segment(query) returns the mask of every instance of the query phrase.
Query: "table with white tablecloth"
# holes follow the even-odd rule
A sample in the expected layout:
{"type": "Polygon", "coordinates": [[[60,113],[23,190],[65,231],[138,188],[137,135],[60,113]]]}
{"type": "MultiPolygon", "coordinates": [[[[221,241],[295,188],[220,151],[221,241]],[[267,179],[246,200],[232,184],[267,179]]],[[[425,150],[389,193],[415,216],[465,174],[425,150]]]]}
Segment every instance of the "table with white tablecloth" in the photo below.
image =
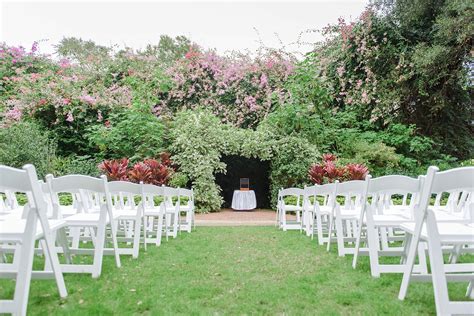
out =
{"type": "Polygon", "coordinates": [[[237,210],[251,210],[256,208],[256,199],[255,192],[252,190],[235,190],[233,194],[232,205],[232,209],[237,210]]]}

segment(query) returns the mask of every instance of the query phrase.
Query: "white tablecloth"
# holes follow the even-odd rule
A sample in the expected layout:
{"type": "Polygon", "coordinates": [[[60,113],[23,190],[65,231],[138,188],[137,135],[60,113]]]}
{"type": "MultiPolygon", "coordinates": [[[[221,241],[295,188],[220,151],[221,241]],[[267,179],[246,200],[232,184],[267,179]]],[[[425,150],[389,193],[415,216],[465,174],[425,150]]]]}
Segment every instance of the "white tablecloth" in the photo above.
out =
{"type": "Polygon", "coordinates": [[[235,190],[233,194],[232,205],[232,209],[239,210],[248,210],[255,209],[256,207],[256,199],[255,192],[252,190],[245,191],[235,190]]]}

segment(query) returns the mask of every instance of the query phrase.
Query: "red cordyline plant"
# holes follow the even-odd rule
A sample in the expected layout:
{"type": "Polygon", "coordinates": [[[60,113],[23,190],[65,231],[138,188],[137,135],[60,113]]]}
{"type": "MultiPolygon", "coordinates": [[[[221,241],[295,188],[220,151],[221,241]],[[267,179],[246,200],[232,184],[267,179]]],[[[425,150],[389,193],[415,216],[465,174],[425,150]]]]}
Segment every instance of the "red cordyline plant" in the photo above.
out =
{"type": "MultiPolygon", "coordinates": [[[[144,161],[144,163],[149,169],[150,170],[150,174],[149,183],[156,185],[161,185],[166,184],[169,178],[170,174],[168,167],[162,162],[161,163],[154,159],[148,159],[144,161]]],[[[170,159],[168,163],[171,163],[170,159]]]]}
{"type": "Polygon", "coordinates": [[[141,182],[146,183],[150,183],[151,175],[151,171],[147,164],[143,162],[138,162],[140,163],[136,163],[128,173],[129,182],[130,181],[135,183],[139,183],[141,182]]]}
{"type": "Polygon", "coordinates": [[[368,169],[365,165],[361,164],[352,164],[347,164],[346,168],[349,180],[364,180],[365,178],[368,174],[368,169]]]}
{"type": "Polygon", "coordinates": [[[171,156],[171,154],[167,152],[164,152],[160,154],[160,160],[161,164],[167,168],[169,168],[173,170],[176,170],[176,166],[172,163],[171,156]]]}
{"type": "Polygon", "coordinates": [[[322,165],[318,164],[314,164],[310,167],[309,172],[309,177],[311,182],[315,184],[322,184],[325,173],[324,167],[322,165]]]}
{"type": "Polygon", "coordinates": [[[337,160],[337,156],[333,154],[327,153],[325,154],[323,154],[322,157],[323,162],[331,161],[333,162],[337,160]]]}
{"type": "Polygon", "coordinates": [[[318,164],[314,164],[309,168],[308,175],[311,182],[317,184],[329,183],[333,182],[337,180],[341,181],[352,180],[364,180],[368,173],[368,169],[365,165],[361,164],[351,163],[344,166],[337,166],[337,157],[332,154],[324,154],[322,157],[322,162],[318,164]]]}
{"type": "Polygon", "coordinates": [[[136,183],[142,182],[147,184],[166,185],[171,175],[171,172],[176,169],[171,160],[169,153],[164,152],[160,154],[160,160],[152,159],[145,159],[144,161],[134,164],[132,168],[128,168],[129,160],[125,158],[117,160],[105,160],[99,164],[99,168],[107,177],[111,181],[130,181],[136,183]]]}
{"type": "Polygon", "coordinates": [[[323,170],[324,168],[326,179],[327,177],[328,182],[334,182],[335,180],[339,180],[343,179],[346,172],[345,168],[344,166],[340,167],[336,166],[335,161],[337,160],[326,160],[325,162],[324,160],[324,165],[323,170]]]}
{"type": "Polygon", "coordinates": [[[129,160],[126,158],[118,160],[105,160],[97,166],[107,177],[109,181],[128,181],[128,166],[129,160]]]}

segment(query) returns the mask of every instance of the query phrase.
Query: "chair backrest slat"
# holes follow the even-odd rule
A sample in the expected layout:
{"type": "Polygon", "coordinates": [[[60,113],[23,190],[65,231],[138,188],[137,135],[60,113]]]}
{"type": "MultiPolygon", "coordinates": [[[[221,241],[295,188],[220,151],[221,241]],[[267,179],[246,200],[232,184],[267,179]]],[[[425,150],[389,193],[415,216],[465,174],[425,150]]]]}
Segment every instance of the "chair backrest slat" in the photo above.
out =
{"type": "Polygon", "coordinates": [[[106,181],[105,175],[98,178],[82,175],[68,175],[55,178],[51,174],[46,176],[47,181],[50,180],[50,189],[54,192],[58,193],[63,192],[73,193],[77,193],[81,190],[85,190],[94,192],[99,193],[105,193],[106,189],[105,185],[106,181]]]}

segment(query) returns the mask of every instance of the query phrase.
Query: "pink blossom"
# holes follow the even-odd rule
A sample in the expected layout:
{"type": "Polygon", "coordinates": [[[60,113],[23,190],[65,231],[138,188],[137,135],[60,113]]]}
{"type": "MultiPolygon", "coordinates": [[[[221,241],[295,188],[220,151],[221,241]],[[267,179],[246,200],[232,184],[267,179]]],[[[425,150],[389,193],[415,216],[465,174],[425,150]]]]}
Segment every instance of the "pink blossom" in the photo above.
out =
{"type": "Polygon", "coordinates": [[[65,98],[62,100],[62,104],[65,105],[67,105],[71,103],[71,100],[69,98],[65,98]]]}
{"type": "Polygon", "coordinates": [[[31,53],[35,53],[38,49],[38,46],[40,44],[36,41],[34,41],[31,48],[31,53]]]}
{"type": "Polygon", "coordinates": [[[369,103],[370,100],[369,99],[368,95],[366,91],[363,91],[362,94],[362,100],[360,100],[364,103],[369,103]]]}
{"type": "Polygon", "coordinates": [[[67,114],[66,121],[69,122],[73,122],[74,120],[74,119],[73,115],[71,111],[70,110],[67,114]]]}
{"type": "Polygon", "coordinates": [[[259,107],[256,101],[255,97],[251,96],[246,96],[244,99],[244,101],[247,105],[252,113],[253,112],[258,111],[259,107]]]}
{"type": "Polygon", "coordinates": [[[93,105],[96,103],[96,99],[89,95],[84,95],[80,97],[81,102],[82,101],[90,104],[93,105]]]}
{"type": "Polygon", "coordinates": [[[5,118],[9,120],[15,121],[19,121],[20,120],[22,116],[22,112],[19,108],[15,107],[9,110],[5,113],[5,118]]]}
{"type": "Polygon", "coordinates": [[[34,82],[38,79],[41,78],[41,75],[37,73],[31,73],[30,76],[31,81],[34,82]]]}
{"type": "Polygon", "coordinates": [[[342,77],[343,76],[345,72],[345,68],[343,64],[342,66],[341,66],[336,69],[339,76],[340,77],[342,77]]]}
{"type": "Polygon", "coordinates": [[[60,67],[63,68],[69,68],[71,65],[69,60],[65,58],[63,59],[61,59],[59,63],[60,67]]]}
{"type": "Polygon", "coordinates": [[[266,75],[264,74],[266,73],[263,73],[260,78],[260,85],[259,83],[260,88],[266,87],[268,83],[268,79],[266,75]]]}

